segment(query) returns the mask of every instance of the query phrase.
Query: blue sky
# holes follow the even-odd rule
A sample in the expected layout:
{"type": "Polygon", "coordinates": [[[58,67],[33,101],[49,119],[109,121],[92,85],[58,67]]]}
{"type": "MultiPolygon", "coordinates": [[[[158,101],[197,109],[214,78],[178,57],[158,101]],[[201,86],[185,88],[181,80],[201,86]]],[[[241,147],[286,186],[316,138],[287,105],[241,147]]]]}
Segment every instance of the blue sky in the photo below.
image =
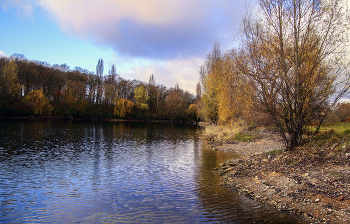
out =
{"type": "Polygon", "coordinates": [[[108,74],[108,70],[115,64],[117,72],[121,77],[128,79],[136,79],[147,82],[150,75],[154,74],[157,83],[172,87],[177,83],[184,89],[194,93],[196,85],[199,80],[198,69],[203,64],[206,55],[211,51],[215,42],[220,42],[222,52],[235,45],[234,36],[238,29],[247,4],[245,0],[0,0],[0,55],[9,56],[15,53],[23,54],[30,60],[36,60],[48,62],[52,65],[66,63],[73,70],[76,66],[95,72],[97,62],[100,58],[104,59],[104,74],[108,74]]]}
{"type": "Polygon", "coordinates": [[[199,80],[198,72],[199,66],[203,63],[206,54],[210,52],[214,43],[219,42],[222,46],[222,50],[226,50],[234,43],[232,39],[234,32],[238,30],[239,23],[245,11],[245,1],[237,0],[168,0],[140,0],[136,1],[124,0],[0,0],[0,55],[24,54],[28,59],[48,62],[52,65],[65,63],[72,69],[77,66],[91,71],[95,71],[98,59],[103,58],[105,65],[105,75],[114,63],[120,76],[127,79],[138,79],[144,81],[148,81],[150,75],[154,74],[157,82],[171,88],[176,82],[184,89],[194,93],[196,84],[199,80]]]}

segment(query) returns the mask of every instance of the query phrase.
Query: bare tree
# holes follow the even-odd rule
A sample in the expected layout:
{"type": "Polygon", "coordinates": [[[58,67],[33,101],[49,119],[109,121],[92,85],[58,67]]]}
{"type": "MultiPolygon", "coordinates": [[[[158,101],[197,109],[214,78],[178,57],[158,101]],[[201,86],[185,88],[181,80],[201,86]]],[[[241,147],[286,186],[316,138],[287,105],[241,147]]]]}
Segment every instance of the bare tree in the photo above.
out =
{"type": "Polygon", "coordinates": [[[103,96],[103,78],[104,64],[103,59],[99,59],[96,67],[97,85],[96,102],[97,104],[101,104],[103,96]]]}
{"type": "Polygon", "coordinates": [[[159,96],[158,94],[156,82],[155,78],[153,74],[151,74],[149,78],[149,82],[147,88],[147,94],[148,98],[147,99],[147,103],[149,106],[150,112],[154,118],[157,114],[158,110],[158,100],[159,96]]]}
{"type": "Polygon", "coordinates": [[[236,62],[242,72],[249,78],[254,89],[256,108],[271,116],[279,130],[288,150],[292,150],[302,144],[302,135],[308,122],[312,120],[318,120],[320,125],[330,109],[349,89],[349,80],[348,61],[345,56],[348,45],[347,35],[349,30],[346,9],[341,0],[259,0],[259,5],[254,17],[250,14],[245,17],[242,24],[242,47],[240,53],[236,58],[236,62]]]}

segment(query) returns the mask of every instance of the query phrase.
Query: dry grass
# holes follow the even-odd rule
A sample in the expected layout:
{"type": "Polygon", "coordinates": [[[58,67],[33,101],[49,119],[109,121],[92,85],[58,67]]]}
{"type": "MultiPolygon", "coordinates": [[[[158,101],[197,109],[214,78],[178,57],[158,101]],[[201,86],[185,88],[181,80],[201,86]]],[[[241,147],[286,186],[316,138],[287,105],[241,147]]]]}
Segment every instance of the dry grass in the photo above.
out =
{"type": "Polygon", "coordinates": [[[233,140],[239,133],[245,129],[244,124],[243,126],[240,122],[236,122],[234,123],[223,125],[217,125],[213,124],[206,126],[204,130],[203,129],[203,134],[206,140],[213,141],[220,141],[233,140]]]}

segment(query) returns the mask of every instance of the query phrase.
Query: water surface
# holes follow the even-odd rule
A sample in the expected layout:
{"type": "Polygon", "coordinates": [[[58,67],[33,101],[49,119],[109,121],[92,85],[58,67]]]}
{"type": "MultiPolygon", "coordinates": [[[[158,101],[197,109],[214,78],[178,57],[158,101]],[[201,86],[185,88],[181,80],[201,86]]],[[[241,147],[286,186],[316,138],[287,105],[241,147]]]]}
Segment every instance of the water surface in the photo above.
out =
{"type": "Polygon", "coordinates": [[[91,122],[23,121],[0,120],[0,223],[7,223],[118,223],[125,222],[138,223],[142,222],[157,223],[197,223],[201,222],[218,223],[302,223],[294,218],[239,195],[219,185],[220,177],[212,171],[220,163],[234,157],[234,154],[209,150],[198,134],[198,127],[194,125],[173,123],[91,122]]]}

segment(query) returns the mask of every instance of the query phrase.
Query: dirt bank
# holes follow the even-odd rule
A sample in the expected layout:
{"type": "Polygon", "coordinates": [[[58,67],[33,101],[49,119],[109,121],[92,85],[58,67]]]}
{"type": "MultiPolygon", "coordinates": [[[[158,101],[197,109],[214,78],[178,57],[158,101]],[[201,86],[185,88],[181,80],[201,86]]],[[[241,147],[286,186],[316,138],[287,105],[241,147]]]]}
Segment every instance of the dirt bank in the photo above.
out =
{"type": "Polygon", "coordinates": [[[350,145],[348,139],[332,139],[317,145],[307,144],[292,152],[286,152],[283,150],[278,150],[284,147],[278,136],[272,133],[261,133],[258,138],[250,142],[233,142],[220,145],[211,145],[218,150],[235,151],[243,156],[239,159],[225,162],[217,171],[223,178],[222,184],[229,188],[256,200],[261,201],[274,207],[281,211],[293,214],[301,218],[310,223],[350,223],[350,145]]]}

